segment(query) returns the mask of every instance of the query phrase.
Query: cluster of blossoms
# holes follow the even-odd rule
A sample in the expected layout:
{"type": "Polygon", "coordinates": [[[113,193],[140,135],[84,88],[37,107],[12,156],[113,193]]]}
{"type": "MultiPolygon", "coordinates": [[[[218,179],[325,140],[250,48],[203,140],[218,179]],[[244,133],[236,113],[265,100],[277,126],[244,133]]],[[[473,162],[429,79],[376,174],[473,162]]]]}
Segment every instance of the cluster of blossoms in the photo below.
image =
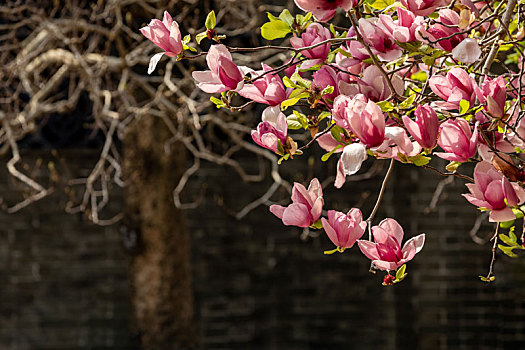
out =
{"type": "MultiPolygon", "coordinates": [[[[314,141],[327,152],[322,161],[335,154],[339,155],[334,187],[343,187],[346,177],[357,173],[366,159],[371,157],[423,167],[447,176],[458,176],[469,181],[465,199],[483,211],[490,211],[489,221],[508,227],[523,216],[525,192],[521,185],[525,178],[524,161],[520,155],[525,149],[525,122],[523,118],[521,92],[522,42],[525,32],[519,23],[514,0],[489,7],[484,1],[414,0],[370,0],[363,3],[356,0],[295,0],[296,5],[308,14],[294,16],[286,9],[277,17],[269,14],[269,21],[261,29],[262,36],[270,41],[289,37],[290,46],[255,47],[250,50],[278,50],[290,53],[290,58],[280,66],[272,67],[262,63],[261,69],[236,65],[231,54],[232,49],[223,43],[225,37],[215,33],[215,14],[211,12],[206,21],[207,32],[196,35],[198,43],[206,37],[213,42],[207,53],[191,54],[190,36],[182,37],[179,27],[166,12],[162,21],[154,20],[140,31],[165,52],[152,56],[149,72],[153,71],[161,57],[195,58],[205,54],[209,70],[192,72],[198,87],[206,93],[222,95],[211,99],[218,108],[236,109],[231,99],[238,94],[252,103],[266,104],[261,121],[251,133],[254,142],[280,156],[282,162],[302,154],[314,141]],[[490,69],[498,51],[506,52],[507,62],[501,65],[505,73],[493,76],[490,69]],[[312,141],[300,147],[288,131],[302,129],[310,133],[312,141]],[[458,172],[458,167],[465,162],[476,162],[473,178],[458,172]],[[429,165],[434,156],[449,161],[445,171],[429,165]],[[346,27],[327,24],[338,13],[346,16],[346,27]],[[516,50],[501,44],[504,39],[515,42],[516,50]]],[[[425,234],[411,238],[402,246],[403,230],[394,219],[386,218],[378,226],[371,226],[382,192],[371,216],[364,221],[361,211],[355,207],[346,213],[328,210],[323,218],[324,201],[320,182],[313,178],[308,189],[296,182],[292,191],[292,204],[286,207],[274,205],[269,208],[286,225],[324,229],[340,253],[357,243],[362,253],[371,260],[374,267],[388,272],[400,269],[423,248],[425,234]],[[368,227],[369,240],[361,239],[368,227]]],[[[501,248],[505,252],[523,248],[520,244],[501,248]]]]}

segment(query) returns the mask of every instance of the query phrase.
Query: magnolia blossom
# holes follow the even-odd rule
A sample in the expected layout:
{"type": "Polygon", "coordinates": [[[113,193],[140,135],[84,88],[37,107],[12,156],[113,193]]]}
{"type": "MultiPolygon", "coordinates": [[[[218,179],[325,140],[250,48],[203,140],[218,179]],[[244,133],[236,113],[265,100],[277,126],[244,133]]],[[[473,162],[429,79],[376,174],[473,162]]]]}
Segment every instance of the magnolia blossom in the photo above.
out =
{"type": "Polygon", "coordinates": [[[417,41],[418,39],[416,34],[424,23],[424,18],[419,16],[414,15],[414,13],[408,11],[398,6],[397,10],[398,20],[394,21],[390,15],[379,15],[379,24],[384,31],[390,34],[396,41],[404,43],[409,42],[417,41]]]}
{"type": "Polygon", "coordinates": [[[317,178],[313,178],[307,190],[302,184],[294,183],[291,196],[292,202],[287,208],[279,205],[274,205],[270,206],[270,211],[275,215],[282,220],[285,225],[289,225],[301,227],[308,227],[315,223],[320,218],[324,202],[322,188],[317,178]]]}
{"type": "Polygon", "coordinates": [[[362,164],[367,158],[367,154],[366,147],[359,143],[353,143],[348,145],[343,148],[342,153],[337,165],[337,170],[336,179],[334,185],[337,188],[341,188],[345,181],[347,175],[352,175],[356,173],[360,170],[362,164]]]}
{"type": "MultiPolygon", "coordinates": [[[[385,77],[381,73],[380,69],[376,65],[371,65],[364,69],[362,78],[350,81],[345,81],[343,80],[339,81],[339,87],[340,93],[350,96],[354,96],[358,94],[362,94],[369,99],[376,102],[383,101],[391,97],[391,91],[385,77]]],[[[404,83],[400,76],[396,74],[393,74],[391,81],[396,93],[402,96],[404,92],[404,83]]]]}
{"type": "Polygon", "coordinates": [[[396,269],[414,258],[414,257],[423,247],[425,240],[425,234],[421,234],[408,240],[401,249],[401,244],[404,233],[402,228],[395,219],[388,218],[381,221],[380,225],[371,227],[375,242],[371,242],[366,240],[358,240],[357,242],[362,253],[372,261],[377,269],[391,271],[396,269]]]}
{"type": "Polygon", "coordinates": [[[261,71],[251,73],[253,79],[265,73],[263,77],[255,80],[252,84],[244,84],[243,88],[238,91],[239,95],[259,103],[267,104],[273,106],[280,104],[283,101],[287,99],[288,93],[281,79],[277,74],[267,73],[272,70],[270,66],[262,64],[263,70],[261,71]]]}
{"type": "Polygon", "coordinates": [[[431,149],[435,147],[437,143],[439,128],[439,121],[436,113],[428,104],[423,106],[417,106],[415,113],[416,119],[415,121],[411,119],[406,115],[402,117],[403,122],[407,130],[418,143],[423,147],[427,149],[431,149]]]}
{"type": "Polygon", "coordinates": [[[440,76],[434,76],[430,78],[429,85],[433,92],[446,101],[447,102],[436,102],[435,104],[440,107],[446,109],[459,109],[461,100],[465,100],[469,102],[470,106],[474,106],[476,96],[480,95],[480,91],[474,79],[468,75],[468,73],[462,69],[457,67],[452,69],[447,73],[446,77],[440,76]]]}
{"type": "Polygon", "coordinates": [[[457,45],[452,51],[453,58],[464,63],[471,64],[475,62],[480,58],[481,54],[481,50],[476,40],[471,38],[467,38],[457,45]]]}
{"type": "MultiPolygon", "coordinates": [[[[491,128],[491,120],[482,112],[477,112],[475,118],[479,124],[478,128],[482,130],[483,132],[478,133],[478,152],[482,159],[490,162],[495,157],[492,148],[504,153],[513,153],[515,150],[514,142],[519,140],[513,132],[506,135],[506,136],[498,131],[491,128]]],[[[521,147],[524,145],[518,143],[516,146],[521,147]]],[[[505,156],[502,153],[499,157],[505,156]]]]}
{"type": "Polygon", "coordinates": [[[468,36],[465,34],[461,34],[453,35],[460,32],[459,26],[460,20],[459,14],[450,9],[443,9],[439,11],[439,17],[436,23],[427,29],[422,31],[425,37],[427,37],[434,42],[442,38],[435,45],[439,48],[450,52],[461,42],[468,36]]]}
{"type": "Polygon", "coordinates": [[[363,234],[366,228],[367,224],[363,219],[361,211],[357,208],[353,208],[346,214],[333,210],[328,210],[328,220],[321,218],[322,225],[330,240],[339,248],[347,249],[352,247],[355,243],[363,234]]]}
{"type": "Polygon", "coordinates": [[[340,135],[341,139],[344,143],[342,143],[334,139],[331,133],[318,133],[315,137],[316,142],[317,142],[320,147],[328,152],[330,152],[339,153],[343,151],[343,148],[339,148],[334,151],[335,148],[339,146],[344,146],[346,143],[346,139],[343,133],[340,135]]]}
{"type": "Polygon", "coordinates": [[[330,86],[334,87],[334,91],[331,93],[323,96],[333,101],[339,94],[338,85],[338,79],[344,78],[340,75],[344,74],[348,77],[350,75],[340,72],[336,72],[334,68],[326,65],[313,74],[313,78],[312,85],[316,90],[321,91],[330,86]]]}
{"type": "Polygon", "coordinates": [[[384,140],[381,145],[372,149],[378,158],[390,158],[399,159],[399,154],[411,157],[418,155],[422,151],[422,147],[416,142],[412,142],[403,128],[395,126],[390,126],[385,128],[384,140]]]}
{"type": "Polygon", "coordinates": [[[295,0],[296,5],[302,10],[307,12],[311,12],[319,21],[324,22],[328,21],[333,17],[335,13],[337,8],[340,7],[347,11],[356,6],[359,0],[295,0]]]}
{"type": "Polygon", "coordinates": [[[462,195],[473,205],[491,210],[489,221],[494,222],[498,222],[507,221],[515,219],[515,215],[510,207],[522,204],[525,200],[525,190],[519,184],[510,182],[504,175],[500,173],[488,162],[481,162],[476,165],[474,172],[475,184],[465,184],[471,193],[462,195]]]}
{"type": "Polygon", "coordinates": [[[344,110],[348,124],[350,128],[363,144],[369,147],[375,147],[380,145],[384,141],[385,125],[385,117],[378,105],[372,101],[366,99],[364,95],[358,93],[350,102],[344,110]]]}
{"type": "MultiPolygon", "coordinates": [[[[397,59],[401,56],[402,52],[401,48],[396,44],[390,33],[386,32],[379,26],[379,18],[371,18],[367,19],[361,18],[359,21],[359,31],[364,40],[369,46],[373,53],[379,57],[382,61],[392,61],[397,59]]],[[[358,58],[360,56],[368,58],[368,52],[364,46],[358,42],[353,41],[348,44],[353,57],[358,58]],[[357,51],[357,55],[354,57],[354,51],[357,51]]]]}
{"type": "Polygon", "coordinates": [[[445,0],[401,0],[401,2],[408,10],[416,15],[421,16],[427,16],[433,13],[437,8],[445,5],[445,0]]]}
{"type": "Polygon", "coordinates": [[[505,105],[507,93],[506,92],[506,84],[505,79],[501,76],[497,77],[499,78],[493,79],[486,77],[484,81],[481,85],[480,94],[478,94],[478,98],[483,102],[486,102],[485,109],[490,115],[496,118],[499,118],[503,116],[505,111],[505,105]]]}
{"type": "Polygon", "coordinates": [[[197,86],[205,92],[208,93],[217,93],[230,90],[237,91],[241,89],[244,85],[244,75],[252,70],[246,67],[239,67],[233,63],[231,54],[225,46],[221,44],[211,46],[206,57],[207,64],[210,69],[209,71],[194,71],[192,74],[193,78],[198,82],[197,86]]]}
{"type": "MultiPolygon", "coordinates": [[[[332,36],[331,31],[318,23],[314,23],[309,25],[305,32],[301,34],[301,37],[293,37],[289,40],[292,46],[297,49],[312,46],[331,38],[332,36]]],[[[310,59],[302,63],[301,68],[305,69],[317,64],[322,64],[327,58],[330,51],[330,42],[311,49],[301,51],[302,55],[310,59]]]]}
{"type": "Polygon", "coordinates": [[[265,108],[262,117],[262,122],[258,124],[257,129],[251,131],[252,138],[258,145],[271,150],[277,153],[279,141],[283,147],[286,144],[287,132],[288,127],[285,115],[280,110],[279,106],[265,108]]]}
{"type": "Polygon", "coordinates": [[[478,140],[478,122],[474,127],[474,132],[472,132],[470,125],[465,119],[459,118],[458,119],[445,121],[441,126],[440,136],[438,142],[439,146],[446,152],[438,152],[434,154],[441,158],[452,161],[464,162],[471,158],[476,154],[476,149],[478,140]]]}
{"type": "Polygon", "coordinates": [[[166,55],[170,57],[175,57],[183,52],[182,38],[178,23],[172,19],[171,15],[165,10],[162,22],[161,20],[155,19],[151,20],[149,25],[140,29],[141,33],[164,51],[164,52],[156,54],[150,59],[148,70],[148,74],[151,74],[154,70],[157,64],[163,55],[166,55]]]}

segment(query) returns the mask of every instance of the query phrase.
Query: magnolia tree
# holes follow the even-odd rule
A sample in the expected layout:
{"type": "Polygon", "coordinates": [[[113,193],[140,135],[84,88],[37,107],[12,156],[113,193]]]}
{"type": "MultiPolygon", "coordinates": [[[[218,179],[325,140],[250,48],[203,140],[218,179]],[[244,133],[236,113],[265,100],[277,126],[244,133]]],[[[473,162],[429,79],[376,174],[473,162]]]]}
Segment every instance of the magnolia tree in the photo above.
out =
{"type": "Polygon", "coordinates": [[[324,254],[342,253],[356,245],[363,255],[371,261],[371,270],[385,270],[384,285],[398,284],[405,276],[406,264],[424,247],[425,233],[404,241],[404,231],[394,218],[384,218],[375,226],[375,217],[395,162],[419,166],[446,176],[455,176],[466,180],[465,204],[490,213],[487,219],[495,224],[491,261],[488,275],[479,277],[486,282],[494,281],[493,268],[497,248],[512,257],[525,248],[524,234],[518,239],[514,232],[515,221],[524,217],[525,192],[522,186],[524,179],[525,125],[522,95],[523,80],[523,5],[516,0],[503,1],[395,0],[294,0],[297,7],[304,12],[295,16],[287,9],[279,13],[268,13],[268,21],[261,28],[262,38],[280,43],[273,45],[240,48],[228,46],[228,33],[216,31],[216,15],[213,11],[206,17],[205,30],[193,36],[184,34],[168,12],[139,31],[162,51],[151,57],[148,73],[152,74],[163,56],[181,60],[192,60],[205,55],[209,70],[191,72],[200,90],[212,95],[210,99],[216,107],[237,111],[256,103],[266,105],[256,129],[250,132],[254,143],[279,155],[278,163],[291,161],[314,147],[320,147],[327,152],[322,158],[339,157],[334,187],[343,187],[346,177],[358,173],[365,159],[389,160],[389,165],[372,212],[365,218],[358,207],[345,213],[325,208],[320,180],[313,178],[307,188],[298,182],[293,185],[291,203],[286,207],[271,204],[270,211],[286,225],[324,230],[336,248],[324,254]],[[249,67],[238,65],[232,57],[232,52],[283,52],[287,59],[271,66],[263,61],[254,63],[249,67]],[[431,159],[436,157],[450,161],[444,169],[430,166],[431,159]],[[473,175],[465,173],[461,165],[468,162],[475,163],[473,175]],[[208,51],[201,51],[199,47],[209,47],[208,51]]]}

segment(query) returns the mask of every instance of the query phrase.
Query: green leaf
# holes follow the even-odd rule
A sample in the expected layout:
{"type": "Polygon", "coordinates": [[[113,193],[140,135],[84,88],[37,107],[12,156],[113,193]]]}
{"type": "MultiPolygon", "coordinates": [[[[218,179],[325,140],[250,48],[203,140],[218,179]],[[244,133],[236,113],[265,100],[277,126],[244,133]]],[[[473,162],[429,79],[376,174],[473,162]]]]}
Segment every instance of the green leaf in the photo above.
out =
{"type": "Polygon", "coordinates": [[[290,77],[284,76],[283,79],[283,84],[288,88],[300,88],[302,87],[298,85],[289,78],[290,77]]]}
{"type": "Polygon", "coordinates": [[[292,26],[294,21],[294,18],[287,9],[284,9],[279,16],[280,21],[281,20],[290,26],[292,26]]]}
{"type": "Polygon", "coordinates": [[[196,35],[196,41],[199,45],[203,39],[207,37],[207,33],[205,32],[203,32],[196,35]]]}
{"type": "Polygon", "coordinates": [[[324,111],[320,113],[317,118],[318,120],[319,121],[320,121],[332,115],[330,114],[332,113],[325,111],[324,111]]]}
{"type": "MultiPolygon", "coordinates": [[[[511,247],[517,246],[516,245],[516,241],[514,240],[513,242],[512,238],[504,234],[500,234],[499,237],[499,239],[511,247]]],[[[514,238],[516,238],[515,235],[514,238]]]]}
{"type": "Polygon", "coordinates": [[[447,171],[454,172],[458,169],[457,168],[463,163],[456,161],[452,161],[445,167],[447,171]]]}
{"type": "Polygon", "coordinates": [[[397,269],[396,273],[396,277],[398,280],[401,276],[405,275],[406,265],[405,263],[404,265],[403,265],[397,269]]]}
{"type": "Polygon", "coordinates": [[[302,126],[300,122],[293,116],[288,116],[287,119],[288,129],[293,130],[297,130],[302,128],[302,126]]]}
{"type": "Polygon", "coordinates": [[[524,216],[523,212],[521,211],[523,210],[517,209],[512,209],[514,214],[515,215],[517,219],[523,218],[524,216]]]}
{"type": "Polygon", "coordinates": [[[330,158],[333,153],[339,149],[343,147],[343,145],[337,145],[333,150],[329,152],[324,154],[321,158],[322,161],[325,162],[330,158]]]}
{"type": "Polygon", "coordinates": [[[413,94],[405,100],[398,106],[403,109],[407,109],[411,107],[416,97],[416,94],[413,94]]]}
{"type": "Polygon", "coordinates": [[[512,227],[513,227],[515,220],[509,220],[511,221],[501,222],[500,223],[500,227],[504,229],[508,229],[512,227]]]}
{"type": "Polygon", "coordinates": [[[339,53],[344,56],[348,58],[352,58],[353,56],[348,52],[344,50],[340,47],[335,50],[334,49],[334,53],[339,53]]]}
{"type": "Polygon", "coordinates": [[[291,32],[290,26],[286,23],[280,20],[271,21],[264,24],[261,28],[261,34],[264,39],[271,40],[282,38],[286,37],[287,34],[291,32]]]}
{"type": "Polygon", "coordinates": [[[307,89],[310,88],[312,82],[303,78],[302,78],[298,72],[292,73],[291,80],[296,83],[302,87],[307,89]]]}
{"type": "Polygon", "coordinates": [[[495,276],[492,276],[488,278],[484,276],[479,275],[481,276],[477,276],[479,277],[481,281],[490,283],[491,282],[495,281],[495,276]]]}
{"type": "Polygon", "coordinates": [[[290,98],[286,100],[281,103],[281,110],[285,110],[289,107],[294,105],[299,102],[302,98],[305,98],[309,96],[310,95],[306,92],[303,92],[296,96],[297,97],[290,98]]]}
{"type": "Polygon", "coordinates": [[[369,5],[369,6],[377,10],[382,10],[389,6],[391,6],[394,2],[394,0],[377,0],[373,1],[373,0],[367,4],[369,5]]]}
{"type": "Polygon", "coordinates": [[[305,16],[301,15],[297,15],[296,18],[297,23],[301,26],[309,21],[312,17],[313,16],[311,12],[308,12],[305,16]]]}
{"type": "Polygon", "coordinates": [[[394,106],[391,102],[384,100],[386,101],[383,101],[377,102],[377,105],[381,108],[382,112],[388,112],[394,110],[394,106]]]}
{"type": "Polygon", "coordinates": [[[517,257],[517,256],[513,251],[515,248],[502,245],[503,244],[498,244],[498,248],[505,254],[510,257],[513,258],[517,257]]]}
{"type": "Polygon", "coordinates": [[[317,229],[322,229],[323,227],[321,219],[318,220],[309,227],[311,227],[317,229]]]}
{"type": "Polygon", "coordinates": [[[283,160],[288,160],[290,155],[288,154],[286,154],[278,160],[278,164],[280,165],[281,164],[283,160]]]}
{"type": "Polygon", "coordinates": [[[215,28],[216,24],[216,19],[215,12],[212,10],[208,15],[205,22],[205,26],[208,30],[211,29],[215,28]]]}
{"type": "Polygon", "coordinates": [[[288,128],[294,130],[300,129],[302,128],[307,129],[308,127],[308,121],[305,115],[302,114],[294,110],[292,115],[288,116],[287,118],[288,128]]]}
{"type": "Polygon", "coordinates": [[[210,101],[215,104],[215,105],[219,110],[222,107],[226,107],[226,104],[220,99],[212,96],[211,98],[210,96],[210,101]]]}
{"type": "Polygon", "coordinates": [[[328,86],[322,90],[321,95],[322,96],[324,96],[326,94],[332,94],[334,91],[334,87],[330,85],[328,86]]]}
{"type": "Polygon", "coordinates": [[[421,82],[425,82],[427,79],[427,73],[423,71],[419,71],[411,75],[411,79],[416,80],[421,82]]]}
{"type": "Polygon", "coordinates": [[[421,154],[407,158],[412,163],[417,166],[421,166],[425,165],[429,163],[431,159],[430,157],[427,157],[421,154]]]}
{"type": "Polygon", "coordinates": [[[332,128],[330,131],[332,136],[337,142],[342,143],[341,134],[344,134],[344,129],[336,125],[332,127],[332,128]]]}
{"type": "Polygon", "coordinates": [[[460,102],[460,108],[459,112],[460,114],[464,114],[469,110],[470,106],[470,102],[466,100],[462,99],[460,102]]]}

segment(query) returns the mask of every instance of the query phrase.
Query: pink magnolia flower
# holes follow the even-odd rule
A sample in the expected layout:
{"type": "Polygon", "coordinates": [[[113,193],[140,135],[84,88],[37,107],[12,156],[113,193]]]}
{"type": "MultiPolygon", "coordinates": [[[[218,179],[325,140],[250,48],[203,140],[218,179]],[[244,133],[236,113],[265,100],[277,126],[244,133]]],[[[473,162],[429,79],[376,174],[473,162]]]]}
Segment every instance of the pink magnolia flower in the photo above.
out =
{"type": "Polygon", "coordinates": [[[349,96],[343,95],[338,95],[334,100],[332,111],[332,118],[335,123],[343,129],[350,130],[350,126],[348,118],[348,114],[347,110],[351,104],[353,98],[349,96]]]}
{"type": "Polygon", "coordinates": [[[416,142],[412,142],[403,128],[396,126],[389,126],[385,128],[385,134],[383,143],[380,146],[370,149],[375,153],[377,158],[390,158],[399,159],[399,153],[408,157],[412,157],[418,155],[422,151],[422,147],[416,142]]]}
{"type": "Polygon", "coordinates": [[[322,188],[317,178],[313,178],[307,190],[302,184],[294,183],[291,196],[292,202],[287,208],[279,205],[274,205],[270,206],[270,211],[275,215],[282,220],[285,225],[289,225],[301,227],[308,227],[315,223],[320,218],[324,202],[322,188]]]}
{"type": "Polygon", "coordinates": [[[409,11],[419,16],[427,16],[433,13],[437,8],[445,5],[445,0],[401,0],[402,5],[406,7],[409,11]]]}
{"type": "Polygon", "coordinates": [[[359,0],[294,0],[297,6],[304,11],[308,12],[312,12],[316,19],[322,22],[325,22],[331,19],[335,14],[337,8],[340,7],[347,11],[356,6],[359,0]]]}
{"type": "Polygon", "coordinates": [[[506,84],[505,79],[501,76],[500,76],[494,80],[488,77],[487,77],[481,85],[481,96],[477,96],[482,102],[486,102],[484,108],[492,117],[499,118],[503,116],[505,111],[506,93],[506,84]]]}
{"type": "Polygon", "coordinates": [[[239,67],[233,63],[231,54],[225,46],[221,44],[211,46],[207,55],[206,60],[210,71],[194,71],[192,74],[193,78],[198,82],[197,86],[206,93],[217,93],[230,90],[239,91],[244,86],[244,74],[252,70],[246,67],[239,67]]]}
{"type": "Polygon", "coordinates": [[[403,43],[417,41],[418,39],[416,34],[424,23],[424,18],[416,15],[402,8],[398,7],[397,10],[398,19],[395,23],[390,15],[379,15],[379,24],[383,30],[391,35],[396,41],[403,43]]]}
{"type": "Polygon", "coordinates": [[[474,172],[475,184],[465,184],[471,193],[462,195],[473,205],[491,210],[489,221],[494,222],[498,222],[507,221],[515,219],[515,215],[510,207],[522,204],[525,200],[525,190],[519,184],[510,182],[504,175],[500,173],[488,162],[481,162],[476,165],[474,172]]]}
{"type": "MultiPolygon", "coordinates": [[[[300,37],[293,37],[289,40],[292,46],[297,49],[312,46],[331,38],[332,36],[331,31],[318,23],[314,23],[309,25],[305,32],[300,37]]],[[[305,69],[317,64],[322,64],[328,57],[330,50],[330,42],[316,47],[315,48],[301,51],[302,55],[310,59],[302,63],[301,68],[305,69]]]]}
{"type": "Polygon", "coordinates": [[[367,224],[363,219],[361,211],[357,208],[353,208],[346,214],[333,210],[328,210],[328,221],[324,218],[321,219],[323,227],[329,238],[338,248],[347,249],[352,247],[355,243],[363,234],[366,228],[367,224]]]}
{"type": "Polygon", "coordinates": [[[429,85],[433,92],[446,101],[447,102],[436,102],[436,105],[445,109],[459,109],[461,100],[465,100],[469,102],[470,106],[474,106],[476,96],[480,96],[480,91],[474,79],[468,75],[468,73],[462,69],[457,67],[452,69],[447,73],[446,77],[440,76],[432,76],[429,81],[429,85]]]}
{"type": "Polygon", "coordinates": [[[478,152],[482,159],[491,162],[495,154],[492,150],[494,148],[503,153],[512,153],[516,151],[512,142],[517,140],[514,133],[507,134],[507,137],[503,134],[496,130],[490,130],[491,121],[483,112],[478,112],[475,116],[476,121],[479,122],[479,129],[483,130],[483,134],[478,132],[478,152]]]}
{"type": "Polygon", "coordinates": [[[421,30],[423,35],[433,41],[451,36],[450,38],[441,40],[435,44],[438,48],[451,52],[457,45],[468,36],[465,34],[452,35],[461,31],[458,26],[460,21],[459,14],[450,9],[441,9],[439,12],[439,18],[437,19],[437,23],[425,30],[421,30]]]}
{"type": "Polygon", "coordinates": [[[452,161],[464,162],[473,157],[476,153],[476,149],[478,141],[478,122],[474,127],[474,132],[472,132],[470,125],[465,119],[459,118],[455,120],[446,120],[441,126],[441,130],[438,142],[439,146],[446,152],[438,152],[434,154],[441,158],[452,161]]]}
{"type": "Polygon", "coordinates": [[[154,70],[157,64],[163,55],[166,55],[173,58],[183,52],[182,38],[178,23],[172,19],[171,15],[166,10],[164,13],[163,20],[153,19],[148,26],[141,28],[140,31],[144,36],[164,51],[164,52],[156,54],[150,59],[148,70],[148,74],[151,74],[154,70]]]}
{"type": "Polygon", "coordinates": [[[374,242],[363,240],[358,240],[357,242],[362,253],[368,258],[372,260],[372,262],[378,269],[390,271],[394,270],[413,259],[416,254],[423,248],[425,240],[425,234],[421,234],[408,240],[401,249],[401,244],[404,233],[402,228],[395,219],[386,218],[377,226],[373,226],[372,231],[374,238],[374,242]]]}
{"type": "MultiPolygon", "coordinates": [[[[401,48],[396,43],[390,33],[384,31],[379,25],[379,18],[373,18],[367,19],[361,18],[359,21],[359,30],[364,40],[369,46],[374,54],[384,61],[392,61],[397,59],[401,56],[402,52],[401,48]]],[[[363,45],[356,41],[351,41],[348,46],[353,57],[357,59],[364,58],[368,58],[369,56],[368,52],[363,45]]]]}
{"type": "Polygon", "coordinates": [[[352,143],[352,144],[345,146],[342,151],[342,154],[338,162],[337,167],[336,179],[333,185],[337,188],[341,188],[345,182],[347,176],[352,175],[356,173],[360,170],[362,164],[367,158],[367,154],[366,147],[360,143],[352,143]]]}
{"type": "Polygon", "coordinates": [[[350,101],[344,111],[350,128],[363,144],[369,147],[375,147],[381,145],[384,139],[385,129],[385,117],[378,105],[372,101],[366,99],[365,95],[358,94],[350,101]]]}
{"type": "Polygon", "coordinates": [[[434,148],[437,143],[439,128],[439,121],[436,113],[428,104],[426,105],[417,107],[415,112],[416,120],[414,121],[407,116],[406,115],[402,117],[403,122],[407,130],[412,136],[423,148],[430,149],[434,148]]]}
{"type": "MultiPolygon", "coordinates": [[[[345,134],[341,134],[341,139],[344,143],[339,142],[333,138],[331,133],[327,133],[320,135],[320,133],[319,132],[316,136],[316,141],[320,147],[328,152],[330,152],[334,150],[337,146],[344,146],[346,143],[346,139],[344,135],[345,134]]],[[[339,148],[333,153],[339,153],[343,151],[343,148],[339,148]]]]}
{"type": "Polygon", "coordinates": [[[339,94],[338,85],[337,80],[338,82],[338,74],[345,74],[343,73],[339,73],[333,68],[329,66],[324,65],[323,67],[313,74],[313,78],[312,85],[316,90],[320,91],[324,90],[327,86],[334,86],[334,91],[330,94],[325,95],[324,97],[329,99],[333,101],[339,94]]]}
{"type": "Polygon", "coordinates": [[[257,129],[251,131],[252,139],[259,145],[272,151],[277,153],[279,141],[283,147],[286,144],[287,132],[288,127],[285,115],[280,110],[279,106],[265,108],[262,117],[262,122],[258,124],[257,129]]]}
{"type": "Polygon", "coordinates": [[[471,64],[476,62],[480,57],[482,52],[476,40],[472,38],[467,38],[462,41],[452,50],[452,54],[453,58],[464,63],[471,64]]]}
{"type": "MultiPolygon", "coordinates": [[[[256,80],[251,84],[244,84],[242,89],[238,91],[239,95],[259,103],[267,104],[273,106],[280,104],[283,101],[287,99],[288,93],[281,79],[277,74],[268,73],[263,77],[256,80]]],[[[273,69],[269,66],[262,63],[263,71],[251,72],[252,78],[255,78],[273,69]]]]}
{"type": "MultiPolygon", "coordinates": [[[[391,91],[387,82],[377,66],[371,65],[364,69],[362,78],[350,81],[339,81],[339,87],[340,93],[349,96],[354,96],[358,94],[362,94],[367,98],[375,102],[386,100],[391,96],[391,91]]],[[[400,76],[396,74],[393,74],[391,81],[397,93],[402,96],[404,92],[404,83],[400,76]]]]}

